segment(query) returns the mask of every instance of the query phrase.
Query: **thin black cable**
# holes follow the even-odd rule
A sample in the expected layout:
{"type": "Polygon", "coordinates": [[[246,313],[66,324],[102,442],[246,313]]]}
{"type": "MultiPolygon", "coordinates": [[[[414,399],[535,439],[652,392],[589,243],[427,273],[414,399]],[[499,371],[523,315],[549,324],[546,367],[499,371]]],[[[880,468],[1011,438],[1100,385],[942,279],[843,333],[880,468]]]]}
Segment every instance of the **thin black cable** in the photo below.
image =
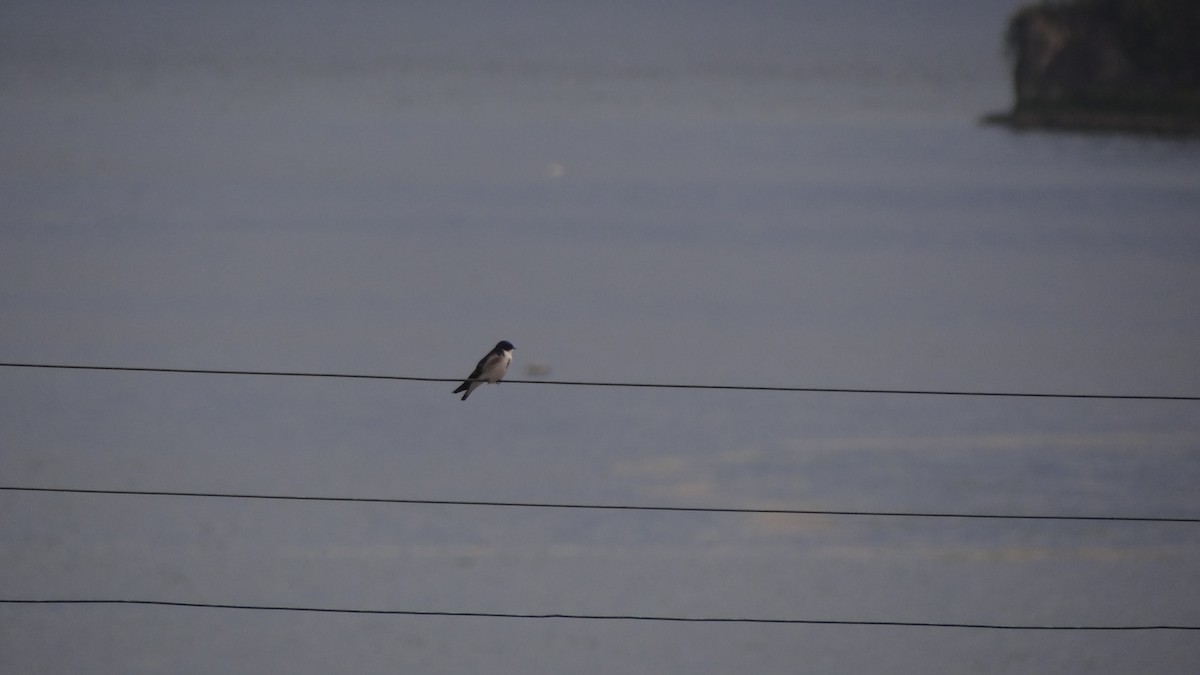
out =
{"type": "Polygon", "coordinates": [[[620,614],[544,613],[408,610],[391,610],[295,606],[118,599],[0,599],[0,604],[29,605],[134,605],[210,609],[311,613],[431,617],[506,619],[632,621],[691,623],[821,625],[846,626],[985,629],[1015,631],[1198,631],[1200,626],[1167,624],[1129,625],[1042,625],[910,621],[760,618],[703,617],[620,614]]]}
{"type": "Polygon", "coordinates": [[[807,515],[918,518],[1019,520],[1087,521],[1200,524],[1200,517],[1109,516],[996,514],[939,512],[871,511],[800,509],[632,505],[573,503],[555,503],[400,498],[350,497],[175,491],[65,488],[11,486],[0,486],[0,491],[135,496],[202,498],[350,503],[371,503],[446,506],[628,511],[682,512],[701,513],[807,515]]]}
{"type": "MultiPolygon", "coordinates": [[[[1200,396],[1180,395],[1093,394],[1075,393],[1054,393],[948,390],[812,387],[690,384],[515,379],[514,379],[505,379],[504,383],[598,387],[724,390],[741,391],[858,394],[922,395],[931,396],[1035,398],[1064,399],[1174,401],[1200,401],[1200,396]]],[[[318,372],[146,367],[79,365],[36,363],[11,363],[0,363],[0,367],[180,374],[230,375],[353,379],[461,383],[464,378],[451,378],[318,372]]]]}

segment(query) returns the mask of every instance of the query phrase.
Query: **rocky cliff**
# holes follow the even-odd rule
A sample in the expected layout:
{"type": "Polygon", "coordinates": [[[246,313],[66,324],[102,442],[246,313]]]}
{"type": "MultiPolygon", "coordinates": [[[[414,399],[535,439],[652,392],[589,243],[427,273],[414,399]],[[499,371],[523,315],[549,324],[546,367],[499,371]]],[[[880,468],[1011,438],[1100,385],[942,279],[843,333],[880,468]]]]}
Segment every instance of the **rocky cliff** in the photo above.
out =
{"type": "Polygon", "coordinates": [[[1005,42],[1013,65],[1014,106],[1011,112],[987,119],[1021,128],[1034,127],[1200,134],[1200,0],[1075,0],[1071,2],[1044,3],[1019,10],[1010,21],[1005,42]]]}

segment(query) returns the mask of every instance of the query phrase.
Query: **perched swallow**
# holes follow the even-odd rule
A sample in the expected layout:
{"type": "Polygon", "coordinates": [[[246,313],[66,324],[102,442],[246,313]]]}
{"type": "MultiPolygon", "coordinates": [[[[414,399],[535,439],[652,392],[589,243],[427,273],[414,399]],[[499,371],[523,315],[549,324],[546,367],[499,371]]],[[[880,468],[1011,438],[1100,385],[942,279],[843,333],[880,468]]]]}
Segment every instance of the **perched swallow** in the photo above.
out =
{"type": "Polygon", "coordinates": [[[475,368],[465,381],[455,389],[453,393],[464,392],[461,400],[465,401],[470,394],[485,381],[492,383],[498,383],[505,374],[512,360],[512,352],[514,347],[509,341],[501,341],[484,357],[480,360],[475,368]]]}

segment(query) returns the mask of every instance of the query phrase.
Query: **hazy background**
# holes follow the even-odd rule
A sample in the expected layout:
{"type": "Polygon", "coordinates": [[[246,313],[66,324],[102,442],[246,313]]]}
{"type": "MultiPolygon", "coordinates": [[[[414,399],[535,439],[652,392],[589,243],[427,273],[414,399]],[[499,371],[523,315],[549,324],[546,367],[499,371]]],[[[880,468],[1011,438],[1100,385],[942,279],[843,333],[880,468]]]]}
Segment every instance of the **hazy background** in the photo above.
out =
{"type": "MultiPolygon", "coordinates": [[[[1159,139],[1012,133],[975,122],[1010,103],[1000,36],[1016,1],[819,0],[801,3],[7,2],[0,22],[0,361],[461,377],[500,338],[517,344],[512,378],[541,363],[554,379],[716,384],[1198,395],[1200,390],[1200,144],[1159,139]]],[[[799,394],[500,385],[458,402],[452,384],[1,369],[0,483],[13,486],[695,506],[1195,517],[1200,511],[1200,410],[1196,403],[799,394]]],[[[1200,533],[1194,525],[932,520],[532,510],[0,493],[0,598],[100,598],[410,610],[1043,624],[1200,624],[1200,533]]],[[[7,672],[180,673],[575,672],[1192,673],[1200,644],[1189,632],[1002,632],[985,630],[334,616],[146,607],[0,605],[0,668],[7,672]]]]}

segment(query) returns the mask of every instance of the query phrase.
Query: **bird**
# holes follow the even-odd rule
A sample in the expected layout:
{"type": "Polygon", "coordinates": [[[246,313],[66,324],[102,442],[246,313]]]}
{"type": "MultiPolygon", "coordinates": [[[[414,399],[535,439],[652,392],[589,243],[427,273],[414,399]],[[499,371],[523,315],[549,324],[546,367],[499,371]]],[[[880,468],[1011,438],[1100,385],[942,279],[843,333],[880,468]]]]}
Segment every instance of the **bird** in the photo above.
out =
{"type": "Polygon", "coordinates": [[[465,401],[470,394],[484,382],[497,383],[503,378],[512,360],[513,343],[504,340],[497,343],[491,351],[481,359],[466,380],[453,391],[453,393],[465,392],[460,400],[465,401]]]}

